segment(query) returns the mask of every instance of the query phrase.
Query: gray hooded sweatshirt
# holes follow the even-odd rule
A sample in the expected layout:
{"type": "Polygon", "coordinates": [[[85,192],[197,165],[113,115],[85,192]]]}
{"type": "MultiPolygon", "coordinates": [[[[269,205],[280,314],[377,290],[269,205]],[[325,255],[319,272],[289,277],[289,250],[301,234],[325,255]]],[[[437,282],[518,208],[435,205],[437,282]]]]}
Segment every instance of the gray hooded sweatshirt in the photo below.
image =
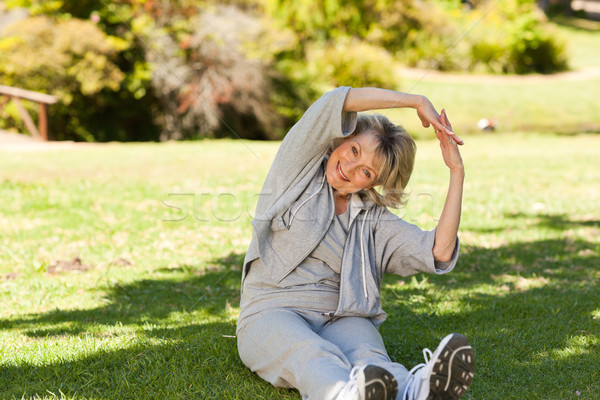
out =
{"type": "MultiPolygon", "coordinates": [[[[262,189],[257,205],[253,227],[253,236],[243,264],[242,288],[251,263],[259,258],[263,265],[270,271],[271,285],[281,283],[317,247],[327,233],[335,214],[333,195],[325,177],[325,162],[329,146],[334,139],[346,137],[354,131],[356,124],[356,112],[341,112],[349,87],[341,87],[325,94],[308,109],[300,120],[288,133],[280,146],[262,189]]],[[[458,258],[458,241],[451,260],[443,263],[434,261],[432,251],[436,230],[424,231],[393,214],[386,208],[359,194],[352,194],[349,203],[350,224],[342,257],[338,304],[333,316],[357,316],[371,318],[377,326],[385,320],[380,297],[380,283],[384,272],[406,276],[421,272],[446,273],[452,270],[458,258]]],[[[242,308],[240,320],[247,316],[249,311],[242,308]]]]}

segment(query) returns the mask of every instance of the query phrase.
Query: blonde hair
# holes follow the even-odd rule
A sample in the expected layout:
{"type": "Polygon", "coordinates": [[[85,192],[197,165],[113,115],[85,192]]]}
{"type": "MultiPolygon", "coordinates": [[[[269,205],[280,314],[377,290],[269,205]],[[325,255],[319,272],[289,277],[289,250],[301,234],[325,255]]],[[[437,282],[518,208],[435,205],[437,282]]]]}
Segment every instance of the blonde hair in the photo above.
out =
{"type": "Polygon", "coordinates": [[[373,137],[374,149],[374,162],[378,167],[378,178],[376,184],[381,186],[377,189],[373,188],[360,191],[377,204],[388,207],[398,208],[406,203],[404,190],[408,183],[413,170],[416,152],[416,144],[410,135],[399,125],[395,125],[385,116],[381,114],[365,114],[359,113],[357,119],[356,128],[352,134],[345,138],[335,140],[330,147],[331,152],[345,140],[369,133],[373,137]]]}

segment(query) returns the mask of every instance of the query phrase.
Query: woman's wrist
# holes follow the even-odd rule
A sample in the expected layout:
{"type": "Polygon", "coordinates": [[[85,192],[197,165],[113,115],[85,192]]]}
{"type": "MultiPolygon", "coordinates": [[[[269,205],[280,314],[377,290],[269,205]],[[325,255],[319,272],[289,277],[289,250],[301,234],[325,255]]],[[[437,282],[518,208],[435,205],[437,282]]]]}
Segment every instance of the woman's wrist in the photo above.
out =
{"type": "Polygon", "coordinates": [[[426,105],[429,101],[426,96],[416,94],[412,94],[411,97],[410,103],[411,103],[410,107],[418,110],[420,108],[426,105]]]}
{"type": "Polygon", "coordinates": [[[465,170],[463,165],[451,168],[450,169],[450,173],[451,177],[457,178],[464,179],[465,175],[465,170]]]}

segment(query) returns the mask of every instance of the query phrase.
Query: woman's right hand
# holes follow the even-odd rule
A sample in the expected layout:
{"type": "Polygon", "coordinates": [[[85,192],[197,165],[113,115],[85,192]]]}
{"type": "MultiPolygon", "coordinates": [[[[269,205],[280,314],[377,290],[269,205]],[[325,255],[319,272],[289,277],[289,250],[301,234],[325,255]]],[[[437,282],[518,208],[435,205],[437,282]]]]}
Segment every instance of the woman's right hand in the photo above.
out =
{"type": "MultiPolygon", "coordinates": [[[[443,158],[446,165],[447,165],[451,172],[456,172],[464,174],[464,165],[456,141],[441,132],[437,134],[439,140],[443,158]]],[[[454,131],[444,109],[441,110],[441,120],[447,129],[454,131]]]]}

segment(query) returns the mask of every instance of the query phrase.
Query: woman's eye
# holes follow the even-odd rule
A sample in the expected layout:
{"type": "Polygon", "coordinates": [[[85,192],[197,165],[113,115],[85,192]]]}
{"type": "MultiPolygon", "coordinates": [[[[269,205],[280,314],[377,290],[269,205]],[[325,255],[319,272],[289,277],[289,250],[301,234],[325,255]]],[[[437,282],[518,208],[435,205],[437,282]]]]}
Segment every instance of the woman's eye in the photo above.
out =
{"type": "Polygon", "coordinates": [[[353,146],[352,149],[352,151],[355,156],[358,155],[358,151],[357,151],[356,147],[353,146]]]}
{"type": "Polygon", "coordinates": [[[371,176],[370,172],[368,170],[364,170],[364,172],[367,178],[370,178],[371,176]]]}

